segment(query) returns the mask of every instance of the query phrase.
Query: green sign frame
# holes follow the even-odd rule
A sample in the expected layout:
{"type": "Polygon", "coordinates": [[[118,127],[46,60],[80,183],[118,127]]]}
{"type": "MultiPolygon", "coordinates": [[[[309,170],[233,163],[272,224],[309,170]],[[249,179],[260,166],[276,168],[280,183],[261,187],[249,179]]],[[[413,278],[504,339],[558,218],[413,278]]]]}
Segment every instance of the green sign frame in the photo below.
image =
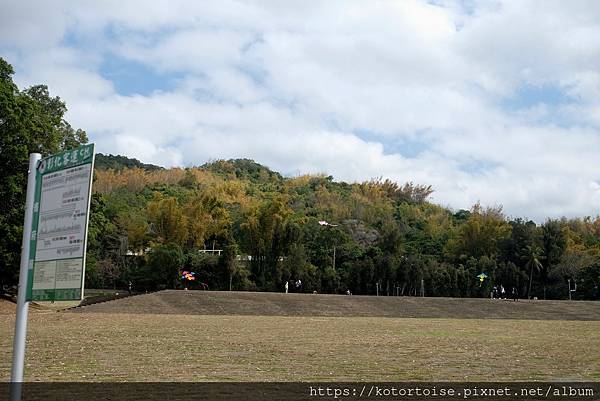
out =
{"type": "Polygon", "coordinates": [[[36,181],[28,265],[28,279],[26,297],[26,301],[62,301],[83,299],[84,291],[85,265],[90,204],[95,153],[93,144],[88,144],[47,157],[39,161],[36,171],[36,181]]]}

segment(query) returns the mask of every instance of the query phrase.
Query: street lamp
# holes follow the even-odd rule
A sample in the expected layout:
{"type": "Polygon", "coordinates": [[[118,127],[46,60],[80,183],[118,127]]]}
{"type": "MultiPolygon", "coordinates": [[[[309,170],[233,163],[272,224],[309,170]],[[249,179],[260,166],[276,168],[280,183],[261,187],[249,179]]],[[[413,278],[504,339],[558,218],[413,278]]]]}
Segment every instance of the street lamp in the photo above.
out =
{"type": "MultiPolygon", "coordinates": [[[[322,220],[318,222],[320,224],[318,225],[329,227],[336,227],[339,225],[337,224],[332,224],[327,222],[327,221],[322,220]]],[[[335,243],[333,246],[333,270],[335,271],[336,250],[336,248],[335,243]]]]}

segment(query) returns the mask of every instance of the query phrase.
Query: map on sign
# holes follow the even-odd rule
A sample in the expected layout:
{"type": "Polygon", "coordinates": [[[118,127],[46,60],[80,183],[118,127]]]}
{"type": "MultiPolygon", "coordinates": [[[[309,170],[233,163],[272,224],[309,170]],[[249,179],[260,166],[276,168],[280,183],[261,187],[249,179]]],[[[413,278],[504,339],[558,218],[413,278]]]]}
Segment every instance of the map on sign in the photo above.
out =
{"type": "Polygon", "coordinates": [[[94,155],[93,145],[86,145],[79,148],[42,159],[38,165],[29,268],[28,300],[77,300],[82,298],[85,267],[85,252],[94,155]]]}

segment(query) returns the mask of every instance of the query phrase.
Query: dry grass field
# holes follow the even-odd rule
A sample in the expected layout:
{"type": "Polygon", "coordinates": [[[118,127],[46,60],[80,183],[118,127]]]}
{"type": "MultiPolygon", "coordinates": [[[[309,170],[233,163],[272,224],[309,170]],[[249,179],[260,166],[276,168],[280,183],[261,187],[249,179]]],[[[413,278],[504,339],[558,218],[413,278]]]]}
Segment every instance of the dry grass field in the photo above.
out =
{"type": "MultiPolygon", "coordinates": [[[[30,314],[25,380],[34,381],[398,381],[459,381],[600,380],[600,321],[407,318],[303,316],[258,316],[112,313],[85,313],[82,307],[83,313],[68,313],[33,309],[30,314]]],[[[14,318],[12,305],[0,301],[0,382],[9,380],[14,318]]]]}

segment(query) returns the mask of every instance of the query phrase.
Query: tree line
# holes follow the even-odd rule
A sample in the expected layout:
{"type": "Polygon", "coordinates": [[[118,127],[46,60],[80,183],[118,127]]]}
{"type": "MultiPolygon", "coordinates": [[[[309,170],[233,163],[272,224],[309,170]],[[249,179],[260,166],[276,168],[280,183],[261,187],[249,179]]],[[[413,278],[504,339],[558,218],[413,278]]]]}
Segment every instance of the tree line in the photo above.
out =
{"type": "Polygon", "coordinates": [[[391,295],[420,295],[422,287],[426,296],[488,297],[493,286],[502,286],[509,291],[514,287],[521,297],[564,299],[569,296],[569,279],[574,299],[597,299],[600,280],[600,218],[549,219],[541,224],[520,218],[508,219],[499,207],[486,207],[476,204],[469,210],[454,211],[428,202],[432,187],[410,183],[399,185],[389,180],[376,179],[360,183],[335,182],[331,176],[313,175],[286,178],[251,160],[214,161],[194,168],[151,171],[140,168],[96,171],[91,226],[96,230],[90,237],[89,285],[101,286],[133,280],[143,286],[178,287],[180,270],[195,271],[200,279],[214,289],[281,291],[286,281],[302,281],[301,291],[391,295]],[[481,272],[488,276],[482,283],[477,277],[481,272]]]}

